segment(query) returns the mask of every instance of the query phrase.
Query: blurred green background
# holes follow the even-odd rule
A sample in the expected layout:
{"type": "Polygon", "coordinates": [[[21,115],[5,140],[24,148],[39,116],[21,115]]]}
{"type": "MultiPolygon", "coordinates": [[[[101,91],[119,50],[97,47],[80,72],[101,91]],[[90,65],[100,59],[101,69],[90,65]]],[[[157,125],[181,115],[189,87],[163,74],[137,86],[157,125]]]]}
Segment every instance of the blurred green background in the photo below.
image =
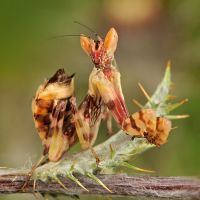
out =
{"type": "MultiPolygon", "coordinates": [[[[116,54],[116,58],[122,77],[122,85],[126,101],[130,112],[137,111],[137,107],[132,104],[133,97],[145,104],[145,100],[136,83],[141,82],[151,95],[164,74],[166,64],[169,58],[172,63],[172,76],[174,84],[173,94],[177,95],[177,101],[188,97],[190,102],[176,110],[175,113],[182,114],[191,114],[190,118],[174,122],[174,126],[180,127],[170,135],[169,142],[160,148],[153,149],[133,159],[132,163],[139,167],[156,170],[156,175],[172,176],[189,175],[200,176],[200,125],[199,121],[200,107],[200,0],[170,0],[166,1],[156,0],[108,0],[92,0],[62,0],[58,1],[46,0],[28,0],[0,0],[0,6],[0,116],[0,166],[24,168],[29,167],[40,157],[42,150],[41,142],[34,127],[31,112],[31,101],[39,84],[43,83],[44,77],[50,77],[60,66],[70,73],[76,72],[76,93],[79,103],[86,93],[88,85],[88,78],[93,66],[89,58],[85,55],[80,46],[78,37],[68,37],[49,40],[51,37],[64,34],[78,34],[82,33],[89,34],[87,30],[72,22],[75,20],[83,23],[93,28],[103,38],[110,27],[115,27],[119,35],[119,41],[116,54]]],[[[0,199],[34,199],[33,195],[3,195],[0,199]]],[[[107,137],[104,124],[99,134],[97,143],[103,141],[107,137]]],[[[127,171],[131,174],[136,172],[127,171]]]]}

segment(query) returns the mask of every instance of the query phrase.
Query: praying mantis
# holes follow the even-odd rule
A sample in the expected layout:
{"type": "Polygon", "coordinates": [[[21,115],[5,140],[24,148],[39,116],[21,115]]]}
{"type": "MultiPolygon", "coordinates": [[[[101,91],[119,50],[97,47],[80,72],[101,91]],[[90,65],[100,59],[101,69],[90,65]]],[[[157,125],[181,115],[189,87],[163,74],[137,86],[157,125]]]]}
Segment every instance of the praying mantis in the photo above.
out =
{"type": "MultiPolygon", "coordinates": [[[[112,133],[112,117],[123,131],[132,137],[145,137],[151,143],[159,146],[165,143],[171,130],[171,121],[164,117],[157,117],[155,111],[151,108],[144,109],[131,115],[129,113],[125,101],[121,85],[120,73],[116,66],[114,54],[117,47],[118,35],[115,29],[111,28],[106,35],[104,39],[97,35],[95,39],[84,35],[80,35],[80,43],[83,50],[90,58],[94,66],[89,77],[89,85],[87,94],[79,106],[77,104],[75,95],[74,74],[70,75],[66,74],[64,69],[60,69],[49,79],[40,85],[32,102],[32,110],[34,122],[40,138],[44,146],[44,155],[48,155],[48,159],[53,162],[59,161],[68,150],[79,140],[82,150],[91,149],[97,137],[102,119],[106,117],[108,132],[112,133]]],[[[97,155],[93,152],[96,158],[97,162],[100,162],[97,155]]]]}

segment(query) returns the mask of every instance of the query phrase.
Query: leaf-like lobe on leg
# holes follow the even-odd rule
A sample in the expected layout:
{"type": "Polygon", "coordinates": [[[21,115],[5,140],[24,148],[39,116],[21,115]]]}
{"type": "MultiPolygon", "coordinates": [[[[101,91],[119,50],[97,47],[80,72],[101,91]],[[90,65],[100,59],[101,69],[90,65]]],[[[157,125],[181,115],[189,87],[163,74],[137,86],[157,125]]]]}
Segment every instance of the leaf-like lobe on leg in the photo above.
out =
{"type": "Polygon", "coordinates": [[[163,117],[156,117],[156,113],[153,109],[149,108],[147,109],[143,109],[140,111],[135,113],[125,120],[123,127],[125,131],[129,134],[134,137],[145,137],[149,142],[158,146],[162,145],[162,144],[166,143],[169,134],[171,130],[171,121],[163,117]]]}
{"type": "Polygon", "coordinates": [[[58,161],[61,157],[70,146],[76,142],[76,138],[75,129],[72,119],[71,98],[73,98],[74,92],[74,74],[69,76],[65,73],[64,69],[59,69],[51,78],[47,80],[41,85],[40,85],[32,102],[32,110],[35,126],[41,139],[44,146],[44,154],[49,154],[49,161],[58,161]]]}

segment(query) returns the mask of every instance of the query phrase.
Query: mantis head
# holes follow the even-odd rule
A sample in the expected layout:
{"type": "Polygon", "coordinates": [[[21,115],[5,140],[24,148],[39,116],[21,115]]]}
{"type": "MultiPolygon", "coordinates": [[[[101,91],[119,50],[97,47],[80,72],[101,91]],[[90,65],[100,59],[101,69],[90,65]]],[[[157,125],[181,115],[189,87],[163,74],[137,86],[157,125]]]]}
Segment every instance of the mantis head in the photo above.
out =
{"type": "Polygon", "coordinates": [[[96,40],[93,39],[84,35],[82,35],[80,36],[80,40],[81,46],[87,55],[91,57],[92,61],[97,68],[104,68],[109,67],[112,62],[112,61],[114,58],[114,53],[116,49],[118,40],[118,35],[115,29],[113,28],[111,28],[108,32],[104,40],[98,36],[96,40]]]}

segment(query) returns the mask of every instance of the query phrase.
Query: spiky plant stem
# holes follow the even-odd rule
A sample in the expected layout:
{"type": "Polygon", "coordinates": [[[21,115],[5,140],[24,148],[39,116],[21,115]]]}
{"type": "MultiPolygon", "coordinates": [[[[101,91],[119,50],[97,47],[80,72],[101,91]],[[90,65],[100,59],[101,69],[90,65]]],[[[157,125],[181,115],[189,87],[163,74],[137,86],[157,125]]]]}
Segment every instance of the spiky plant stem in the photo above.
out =
{"type": "MultiPolygon", "coordinates": [[[[141,153],[150,148],[155,147],[155,146],[149,143],[146,139],[142,138],[136,138],[133,140],[121,130],[103,143],[96,146],[94,150],[100,159],[100,162],[97,166],[96,160],[93,154],[90,150],[83,151],[76,154],[68,155],[60,161],[55,163],[49,162],[42,166],[37,168],[34,173],[33,180],[35,181],[51,184],[59,184],[63,189],[65,194],[73,194],[74,191],[68,190],[66,183],[66,179],[70,180],[76,183],[77,186],[81,188],[84,193],[88,193],[90,188],[88,188],[84,185],[86,179],[92,180],[103,187],[105,192],[99,192],[103,194],[109,193],[122,194],[124,193],[118,193],[116,189],[117,187],[115,183],[111,181],[113,184],[115,190],[113,191],[103,182],[110,183],[106,178],[107,176],[108,178],[115,172],[115,168],[121,166],[145,172],[148,172],[148,170],[141,169],[131,165],[127,162],[133,155],[141,153]],[[110,174],[105,176],[99,176],[99,174],[110,174]]],[[[169,93],[171,84],[170,65],[166,69],[165,75],[152,97],[151,97],[146,93],[140,83],[140,86],[148,100],[144,108],[152,108],[156,110],[157,116],[167,116],[171,110],[172,110],[182,103],[174,104],[168,103],[170,97],[169,93]]],[[[199,190],[200,188],[198,180],[194,187],[198,189],[198,193],[195,193],[195,195],[199,195],[199,190]]],[[[169,116],[172,118],[181,118],[171,115],[169,116]]],[[[119,175],[112,175],[113,178],[116,177],[116,179],[119,175]]],[[[91,186],[91,184],[86,181],[87,185],[91,186]]],[[[137,103],[140,107],[142,106],[138,103],[137,103]]],[[[147,181],[147,177],[144,179],[147,181]]],[[[36,188],[40,191],[42,190],[36,188]]],[[[184,185],[184,182],[181,183],[184,185]]],[[[138,176],[138,180],[140,179],[138,176]]]]}
{"type": "MultiPolygon", "coordinates": [[[[67,177],[74,180],[78,184],[83,187],[73,174],[80,174],[88,177],[92,179],[97,182],[109,191],[109,190],[100,180],[96,178],[95,174],[100,173],[104,173],[110,174],[114,172],[115,167],[119,167],[122,166],[132,168],[138,170],[145,171],[145,170],[138,168],[127,163],[127,162],[133,155],[141,153],[146,150],[155,146],[151,144],[144,138],[136,138],[133,140],[121,130],[103,143],[98,145],[94,149],[101,161],[97,166],[96,161],[91,151],[92,150],[83,151],[79,153],[68,156],[62,160],[56,163],[48,163],[43,166],[39,167],[35,172],[34,178],[37,180],[47,181],[47,179],[58,181],[60,177],[67,177]]],[[[168,107],[167,100],[168,100],[171,82],[170,75],[170,65],[166,69],[165,75],[162,81],[153,95],[144,107],[152,108],[155,109],[158,116],[164,115],[168,114],[168,107]]]]}

